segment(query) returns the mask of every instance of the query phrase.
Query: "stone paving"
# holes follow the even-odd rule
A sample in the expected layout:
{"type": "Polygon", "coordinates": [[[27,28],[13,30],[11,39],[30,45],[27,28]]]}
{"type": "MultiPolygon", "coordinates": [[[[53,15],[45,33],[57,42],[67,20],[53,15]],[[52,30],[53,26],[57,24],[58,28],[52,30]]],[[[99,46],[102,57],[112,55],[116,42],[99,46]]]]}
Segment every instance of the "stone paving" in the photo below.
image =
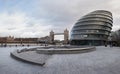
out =
{"type": "Polygon", "coordinates": [[[9,50],[14,48],[0,48],[1,52],[0,57],[0,74],[120,74],[120,48],[118,47],[111,47],[97,46],[96,49],[96,51],[86,53],[78,54],[56,54],[51,56],[50,59],[49,58],[44,66],[38,66],[25,63],[20,62],[9,57],[8,51],[12,52],[9,50]],[[6,58],[8,59],[5,59],[6,58]]]}
{"type": "Polygon", "coordinates": [[[53,71],[52,71],[54,74],[54,71],[57,73],[55,74],[120,74],[120,48],[101,47],[97,47],[97,50],[92,52],[82,54],[78,54],[64,55],[54,55],[52,59],[50,59],[46,65],[47,66],[48,66],[50,70],[53,69],[51,70],[55,70],[53,71]]]}
{"type": "Polygon", "coordinates": [[[35,64],[43,66],[50,57],[51,55],[58,54],[77,54],[89,52],[92,51],[90,52],[95,51],[96,48],[94,47],[83,47],[81,48],[68,48],[70,49],[66,48],[54,48],[50,49],[52,48],[48,49],[50,48],[46,49],[42,48],[37,48],[27,49],[28,48],[20,50],[19,50],[12,52],[11,51],[11,55],[12,57],[22,61],[25,62],[33,64],[35,64]],[[37,49],[37,51],[35,50],[37,49]]]}
{"type": "Polygon", "coordinates": [[[45,54],[39,54],[35,52],[37,51],[27,51],[19,53],[18,53],[15,51],[11,53],[12,55],[13,56],[20,60],[24,61],[25,62],[31,63],[43,66],[47,60],[49,58],[50,58],[51,55],[45,54]]]}

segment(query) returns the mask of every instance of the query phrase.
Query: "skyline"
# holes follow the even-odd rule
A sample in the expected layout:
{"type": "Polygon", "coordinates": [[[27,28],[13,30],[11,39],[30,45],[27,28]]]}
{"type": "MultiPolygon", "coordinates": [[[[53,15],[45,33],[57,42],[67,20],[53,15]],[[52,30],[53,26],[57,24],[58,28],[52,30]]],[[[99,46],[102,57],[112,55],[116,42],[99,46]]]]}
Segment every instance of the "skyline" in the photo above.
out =
{"type": "MultiPolygon", "coordinates": [[[[41,37],[49,35],[49,33],[52,29],[55,32],[63,32],[66,28],[70,31],[72,27],[77,21],[79,19],[83,16],[90,12],[97,10],[107,10],[113,13],[113,31],[117,30],[119,29],[120,17],[119,13],[120,13],[119,8],[120,10],[119,0],[105,0],[107,1],[101,0],[83,0],[77,0],[73,1],[67,0],[60,0],[62,1],[56,0],[30,0],[32,1],[26,0],[12,0],[14,1],[6,0],[0,0],[0,35],[3,36],[7,36],[11,35],[17,37],[41,37]]],[[[60,36],[56,38],[60,38],[62,36],[60,36]]]]}

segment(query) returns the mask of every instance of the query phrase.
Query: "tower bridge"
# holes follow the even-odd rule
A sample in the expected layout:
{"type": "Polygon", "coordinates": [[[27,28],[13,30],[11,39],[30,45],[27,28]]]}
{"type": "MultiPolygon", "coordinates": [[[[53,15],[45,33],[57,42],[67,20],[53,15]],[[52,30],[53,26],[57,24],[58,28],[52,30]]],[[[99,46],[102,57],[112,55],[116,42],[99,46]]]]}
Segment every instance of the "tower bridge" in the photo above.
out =
{"type": "Polygon", "coordinates": [[[64,35],[64,43],[67,44],[68,44],[69,40],[69,32],[66,28],[63,33],[54,33],[53,30],[51,31],[49,36],[50,38],[50,43],[53,44],[54,42],[54,36],[57,35],[64,35]]]}
{"type": "Polygon", "coordinates": [[[54,33],[54,35],[64,35],[64,33],[54,33]]]}

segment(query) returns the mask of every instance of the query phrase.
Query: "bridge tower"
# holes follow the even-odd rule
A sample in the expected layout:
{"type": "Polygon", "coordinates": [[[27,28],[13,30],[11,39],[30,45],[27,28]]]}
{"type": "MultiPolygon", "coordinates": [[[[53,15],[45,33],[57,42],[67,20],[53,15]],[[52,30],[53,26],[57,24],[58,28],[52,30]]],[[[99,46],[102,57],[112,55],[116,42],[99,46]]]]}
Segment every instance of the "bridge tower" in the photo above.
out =
{"type": "Polygon", "coordinates": [[[50,43],[53,44],[54,42],[54,33],[51,29],[50,36],[50,43]]]}
{"type": "Polygon", "coordinates": [[[69,36],[69,32],[66,28],[64,31],[64,43],[67,44],[69,43],[69,38],[68,40],[69,36]]]}

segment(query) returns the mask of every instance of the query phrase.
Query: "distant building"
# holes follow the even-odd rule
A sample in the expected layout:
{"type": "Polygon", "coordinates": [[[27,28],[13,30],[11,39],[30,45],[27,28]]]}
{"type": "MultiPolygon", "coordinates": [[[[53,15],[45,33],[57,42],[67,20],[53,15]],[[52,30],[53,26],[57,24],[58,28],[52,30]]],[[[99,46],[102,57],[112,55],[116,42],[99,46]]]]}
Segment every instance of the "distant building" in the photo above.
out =
{"type": "Polygon", "coordinates": [[[14,37],[10,36],[8,37],[0,37],[0,43],[9,43],[14,42],[14,37]]]}
{"type": "Polygon", "coordinates": [[[0,37],[0,43],[37,43],[38,39],[39,38],[15,38],[11,36],[7,37],[0,37]]]}
{"type": "Polygon", "coordinates": [[[7,38],[6,43],[10,43],[14,42],[14,37],[12,36],[6,37],[6,40],[7,38]]]}
{"type": "Polygon", "coordinates": [[[7,37],[0,37],[0,43],[6,43],[7,41],[7,37]]]}
{"type": "Polygon", "coordinates": [[[37,42],[38,41],[40,43],[50,43],[50,37],[49,36],[45,36],[45,37],[38,38],[37,42]]]}
{"type": "Polygon", "coordinates": [[[113,43],[113,46],[120,46],[120,30],[116,30],[118,31],[115,31],[111,33],[109,41],[111,42],[112,45],[113,43]]]}
{"type": "Polygon", "coordinates": [[[37,43],[38,38],[15,38],[14,41],[14,43],[37,43]]]}
{"type": "Polygon", "coordinates": [[[111,33],[112,25],[113,22],[112,13],[108,11],[104,10],[96,10],[98,11],[94,11],[84,16],[80,19],[79,19],[75,25],[73,27],[71,31],[70,44],[73,45],[103,45],[107,42],[109,34],[111,33]]]}

